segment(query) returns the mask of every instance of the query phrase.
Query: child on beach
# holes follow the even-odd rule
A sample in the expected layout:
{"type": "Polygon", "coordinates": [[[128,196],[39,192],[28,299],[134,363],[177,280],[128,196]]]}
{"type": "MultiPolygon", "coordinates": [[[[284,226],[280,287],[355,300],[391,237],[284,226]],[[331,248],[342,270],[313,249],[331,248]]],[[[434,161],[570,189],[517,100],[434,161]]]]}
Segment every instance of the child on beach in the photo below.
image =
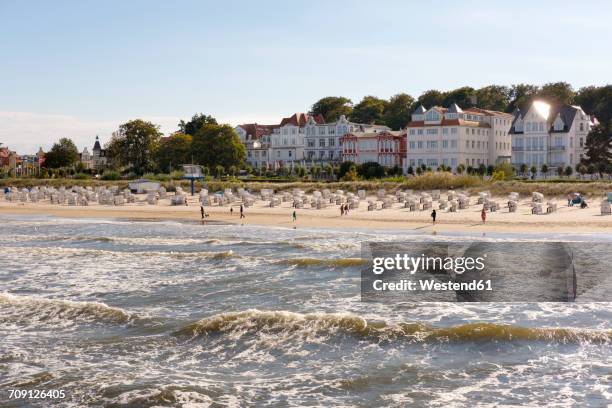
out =
{"type": "Polygon", "coordinates": [[[481,217],[483,224],[486,223],[486,210],[483,208],[481,212],[481,217]]]}
{"type": "Polygon", "coordinates": [[[431,215],[433,222],[434,226],[435,225],[436,219],[437,214],[435,209],[433,209],[431,215]]]}

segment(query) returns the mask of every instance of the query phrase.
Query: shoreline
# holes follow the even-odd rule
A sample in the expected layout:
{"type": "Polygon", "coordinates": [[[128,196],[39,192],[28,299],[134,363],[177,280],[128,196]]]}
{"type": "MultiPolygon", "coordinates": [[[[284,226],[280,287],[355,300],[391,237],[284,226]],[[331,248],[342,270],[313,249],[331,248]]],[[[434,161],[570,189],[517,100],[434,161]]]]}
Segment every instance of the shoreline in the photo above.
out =
{"type": "MultiPolygon", "coordinates": [[[[368,211],[364,208],[353,210],[347,215],[341,216],[337,207],[333,206],[321,210],[311,209],[297,209],[297,222],[292,221],[293,208],[289,202],[279,207],[272,208],[259,204],[245,209],[246,218],[240,219],[238,205],[234,205],[234,213],[230,214],[230,206],[218,207],[205,207],[205,211],[210,216],[205,219],[212,224],[222,223],[240,225],[268,226],[292,228],[297,227],[391,230],[417,230],[423,232],[459,232],[484,233],[488,232],[513,233],[591,233],[612,232],[612,216],[603,216],[599,214],[599,208],[580,209],[575,207],[561,207],[553,214],[533,215],[526,211],[522,203],[516,213],[508,213],[507,209],[487,214],[487,221],[484,225],[480,219],[480,206],[474,205],[455,213],[439,210],[435,226],[431,223],[430,210],[411,212],[403,208],[368,211]]],[[[0,202],[0,215],[50,216],[68,218],[106,218],[161,221],[168,220],[187,220],[196,222],[201,221],[200,208],[196,197],[190,197],[189,206],[149,205],[138,203],[119,206],[103,206],[99,205],[79,206],[54,205],[42,203],[22,203],[0,202]]]]}

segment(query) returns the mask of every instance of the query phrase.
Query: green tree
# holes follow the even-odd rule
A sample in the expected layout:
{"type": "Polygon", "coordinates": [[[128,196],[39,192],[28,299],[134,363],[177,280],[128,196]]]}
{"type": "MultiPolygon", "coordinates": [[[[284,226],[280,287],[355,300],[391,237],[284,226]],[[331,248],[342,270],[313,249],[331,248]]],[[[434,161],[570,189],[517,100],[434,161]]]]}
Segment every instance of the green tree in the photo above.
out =
{"type": "Polygon", "coordinates": [[[535,85],[523,84],[516,84],[511,86],[511,101],[506,110],[506,112],[511,112],[518,108],[524,112],[529,106],[541,88],[535,85]]]}
{"type": "Polygon", "coordinates": [[[548,83],[542,86],[541,90],[537,93],[537,97],[544,100],[549,103],[554,104],[572,104],[576,94],[572,87],[569,83],[563,82],[558,82],[554,83],[548,83]]]}
{"type": "Polygon", "coordinates": [[[465,171],[465,166],[463,164],[459,164],[456,168],[456,173],[460,175],[464,173],[465,171]]]}
{"type": "Polygon", "coordinates": [[[506,162],[502,162],[495,166],[494,174],[499,174],[498,178],[500,179],[507,180],[512,180],[514,177],[515,173],[514,169],[511,164],[506,162]]]}
{"type": "Polygon", "coordinates": [[[612,161],[612,130],[601,125],[597,125],[591,130],[587,136],[585,145],[586,153],[586,158],[585,162],[588,164],[603,163],[608,163],[612,161]]]}
{"type": "Polygon", "coordinates": [[[569,177],[573,174],[573,170],[571,166],[567,165],[569,166],[566,167],[564,172],[567,177],[569,177]]]}
{"type": "Polygon", "coordinates": [[[429,90],[420,95],[412,110],[413,111],[419,105],[423,105],[427,109],[428,109],[434,106],[442,106],[444,102],[445,94],[437,90],[429,90]]]}
{"type": "Polygon", "coordinates": [[[53,168],[68,167],[74,165],[77,161],[79,157],[79,154],[76,146],[72,140],[68,138],[61,138],[58,142],[53,145],[50,151],[45,154],[45,159],[44,166],[47,168],[53,168]]]}
{"type": "Polygon", "coordinates": [[[383,166],[376,162],[367,162],[362,164],[357,167],[357,171],[358,175],[366,179],[381,178],[385,176],[385,171],[383,166]]]}
{"type": "Polygon", "coordinates": [[[351,167],[355,165],[355,163],[351,161],[345,161],[341,163],[338,170],[338,177],[341,178],[351,169],[351,167]]]}
{"type": "Polygon", "coordinates": [[[356,105],[355,105],[351,114],[351,119],[353,122],[370,124],[384,124],[384,113],[387,106],[388,102],[382,99],[372,96],[366,96],[356,105]]]}
{"type": "Polygon", "coordinates": [[[548,172],[549,169],[547,165],[546,164],[542,164],[541,168],[541,172],[544,176],[545,180],[546,179],[548,172]]]}
{"type": "Polygon", "coordinates": [[[194,114],[190,120],[186,122],[181,120],[178,125],[180,133],[188,134],[194,136],[203,126],[208,125],[216,125],[218,124],[215,118],[209,115],[205,115],[201,113],[197,114],[194,114]]]}
{"type": "Polygon", "coordinates": [[[532,176],[532,178],[536,178],[535,177],[537,173],[537,167],[534,165],[532,165],[530,169],[530,172],[532,176]]]}
{"type": "Polygon", "coordinates": [[[612,84],[600,87],[588,87],[582,88],[578,91],[574,100],[574,104],[581,106],[587,114],[594,115],[604,127],[609,129],[612,125],[612,84]]]}
{"type": "Polygon", "coordinates": [[[136,174],[141,175],[154,169],[154,154],[160,142],[161,134],[159,130],[159,126],[147,121],[138,119],[123,123],[113,135],[106,147],[107,153],[117,166],[128,167],[136,174]]]}
{"type": "Polygon", "coordinates": [[[243,167],[246,155],[246,150],[243,144],[241,143],[238,135],[232,127],[228,125],[207,124],[200,128],[193,137],[192,146],[192,154],[196,163],[213,168],[218,165],[228,168],[232,166],[239,168],[243,167]]]}
{"type": "Polygon", "coordinates": [[[311,115],[317,115],[319,114],[323,116],[326,122],[335,122],[342,114],[349,118],[353,109],[351,100],[347,98],[343,97],[328,96],[319,100],[312,105],[310,112],[311,115]]]}
{"type": "Polygon", "coordinates": [[[224,175],[225,171],[225,170],[224,166],[220,165],[216,165],[215,168],[216,175],[219,179],[224,175]]]}
{"type": "Polygon", "coordinates": [[[520,173],[523,175],[521,176],[525,176],[527,175],[528,167],[525,163],[522,163],[520,166],[520,173]]]}
{"type": "Polygon", "coordinates": [[[179,133],[175,133],[169,137],[161,140],[159,146],[156,150],[154,155],[155,161],[159,169],[163,172],[168,173],[182,164],[186,164],[191,162],[191,150],[192,136],[187,134],[179,133]]]}
{"type": "Polygon", "coordinates": [[[512,91],[508,86],[491,85],[479,89],[474,92],[476,100],[476,104],[479,108],[498,111],[506,111],[510,103],[512,91]]]}
{"type": "Polygon", "coordinates": [[[464,109],[469,108],[476,106],[476,94],[474,88],[469,87],[464,87],[458,88],[446,93],[443,102],[443,106],[447,107],[454,103],[464,109]]]}
{"type": "Polygon", "coordinates": [[[582,179],[584,175],[588,172],[588,167],[583,164],[578,164],[577,167],[577,171],[580,175],[581,179],[582,179]]]}
{"type": "Polygon", "coordinates": [[[564,168],[561,166],[559,166],[555,169],[557,170],[557,174],[559,178],[563,177],[564,173],[564,168]]]}
{"type": "Polygon", "coordinates": [[[229,174],[233,177],[235,177],[238,171],[237,167],[234,165],[233,165],[229,167],[229,174]]]}
{"type": "Polygon", "coordinates": [[[384,120],[385,124],[395,130],[398,130],[404,128],[410,120],[413,110],[411,109],[414,103],[414,98],[406,93],[400,93],[391,97],[384,113],[384,120]]]}

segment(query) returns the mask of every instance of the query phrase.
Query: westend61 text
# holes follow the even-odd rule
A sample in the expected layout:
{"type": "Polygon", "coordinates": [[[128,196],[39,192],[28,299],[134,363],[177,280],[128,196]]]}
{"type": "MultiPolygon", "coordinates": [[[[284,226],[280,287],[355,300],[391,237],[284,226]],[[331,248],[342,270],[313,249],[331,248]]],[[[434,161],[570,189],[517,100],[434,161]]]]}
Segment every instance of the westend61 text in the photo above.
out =
{"type": "Polygon", "coordinates": [[[402,280],[394,282],[385,282],[382,280],[375,280],[373,283],[374,290],[379,291],[456,291],[489,291],[493,290],[492,287],[491,280],[475,280],[467,282],[454,282],[450,281],[444,282],[440,282],[432,279],[430,280],[418,280],[418,282],[407,280],[402,280]]]}

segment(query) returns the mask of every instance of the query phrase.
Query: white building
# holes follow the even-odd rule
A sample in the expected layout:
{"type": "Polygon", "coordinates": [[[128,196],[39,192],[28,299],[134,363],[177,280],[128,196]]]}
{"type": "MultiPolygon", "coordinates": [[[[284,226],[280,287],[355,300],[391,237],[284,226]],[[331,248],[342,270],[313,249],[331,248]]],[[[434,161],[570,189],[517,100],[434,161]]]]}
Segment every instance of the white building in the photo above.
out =
{"type": "Polygon", "coordinates": [[[534,101],[528,111],[523,113],[518,110],[514,112],[514,118],[510,132],[512,136],[512,163],[517,168],[524,164],[530,167],[534,166],[540,171],[542,165],[546,164],[551,170],[557,167],[574,166],[579,163],[585,154],[585,144],[588,133],[596,123],[596,119],[589,116],[578,106],[563,105],[557,106],[541,101],[534,101]]]}
{"type": "Polygon", "coordinates": [[[247,156],[246,161],[253,169],[268,169],[273,167],[271,140],[272,134],[278,129],[278,125],[261,125],[254,123],[252,124],[245,124],[237,126],[235,129],[239,136],[241,141],[246,147],[247,156]]]}
{"type": "Polygon", "coordinates": [[[235,129],[247,151],[247,163],[254,168],[261,168],[276,169],[281,166],[290,167],[298,164],[305,166],[339,163],[342,161],[342,150],[339,139],[344,135],[351,132],[361,132],[390,131],[387,126],[359,124],[348,121],[343,114],[336,122],[326,123],[322,115],[311,115],[304,113],[296,113],[291,116],[282,119],[279,125],[260,125],[255,123],[239,125],[235,129]]]}
{"type": "Polygon", "coordinates": [[[406,166],[419,167],[423,164],[434,169],[441,165],[449,166],[454,170],[460,164],[473,167],[495,165],[502,162],[510,162],[511,156],[511,138],[509,132],[513,116],[506,113],[476,108],[462,110],[456,103],[447,108],[433,107],[427,110],[421,105],[412,115],[412,120],[407,126],[407,155],[406,166]]]}
{"type": "Polygon", "coordinates": [[[344,114],[336,122],[328,123],[317,121],[314,117],[310,117],[305,126],[304,141],[305,139],[305,157],[307,165],[316,164],[325,164],[338,163],[342,161],[342,148],[340,142],[341,137],[349,133],[356,132],[365,132],[370,133],[378,131],[390,131],[390,127],[379,125],[358,124],[348,121],[344,114]]]}

